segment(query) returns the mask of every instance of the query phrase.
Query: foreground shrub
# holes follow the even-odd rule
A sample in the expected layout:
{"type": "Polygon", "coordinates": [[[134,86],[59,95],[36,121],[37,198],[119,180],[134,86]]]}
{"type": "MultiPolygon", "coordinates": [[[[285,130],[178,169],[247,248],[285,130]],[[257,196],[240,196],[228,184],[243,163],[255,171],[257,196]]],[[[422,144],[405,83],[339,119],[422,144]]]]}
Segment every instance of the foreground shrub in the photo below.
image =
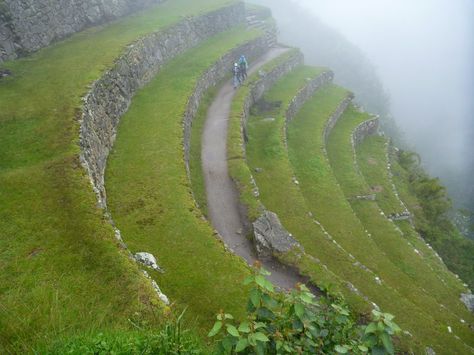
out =
{"type": "Polygon", "coordinates": [[[363,354],[367,353],[378,354],[394,354],[394,349],[391,337],[401,330],[393,321],[394,316],[376,311],[372,312],[373,320],[368,326],[358,326],[351,315],[347,306],[341,298],[328,295],[318,299],[303,285],[298,285],[296,290],[286,293],[276,292],[272,284],[264,277],[270,274],[257,266],[255,273],[246,279],[244,283],[252,285],[247,306],[247,319],[241,323],[237,323],[231,314],[222,312],[217,315],[217,320],[208,335],[210,337],[220,336],[217,350],[219,354],[230,354],[234,353],[251,354],[319,354],[340,353],[363,354]]]}

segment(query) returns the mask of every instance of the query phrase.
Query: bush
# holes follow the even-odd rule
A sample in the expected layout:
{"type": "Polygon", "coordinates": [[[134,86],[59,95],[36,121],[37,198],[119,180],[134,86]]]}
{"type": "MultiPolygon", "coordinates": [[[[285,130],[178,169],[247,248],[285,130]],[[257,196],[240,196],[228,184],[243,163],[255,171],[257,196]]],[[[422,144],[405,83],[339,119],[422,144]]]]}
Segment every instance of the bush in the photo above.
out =
{"type": "Polygon", "coordinates": [[[340,353],[363,354],[371,352],[373,354],[394,354],[394,349],[391,336],[399,332],[400,328],[393,322],[393,316],[373,310],[373,322],[365,327],[357,325],[351,315],[347,306],[341,298],[329,295],[318,299],[303,285],[297,285],[297,289],[288,293],[276,292],[272,284],[264,277],[270,274],[257,265],[255,273],[247,278],[244,283],[252,285],[247,306],[247,320],[237,324],[232,315],[222,311],[217,316],[217,320],[208,335],[210,337],[220,336],[217,346],[217,353],[222,354],[315,354],[340,353]]]}

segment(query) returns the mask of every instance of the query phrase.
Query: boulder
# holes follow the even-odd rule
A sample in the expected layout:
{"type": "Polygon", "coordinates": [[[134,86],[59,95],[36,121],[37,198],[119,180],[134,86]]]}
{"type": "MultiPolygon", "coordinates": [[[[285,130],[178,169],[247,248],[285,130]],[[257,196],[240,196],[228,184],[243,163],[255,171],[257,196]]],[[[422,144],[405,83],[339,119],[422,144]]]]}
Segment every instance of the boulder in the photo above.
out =
{"type": "Polygon", "coordinates": [[[470,312],[474,313],[474,295],[471,293],[463,293],[465,294],[461,294],[460,299],[465,305],[469,310],[470,312]]]}
{"type": "Polygon", "coordinates": [[[158,266],[156,258],[151,254],[146,252],[139,252],[134,255],[135,260],[139,263],[151,268],[156,271],[161,272],[165,272],[158,266]]]}
{"type": "Polygon", "coordinates": [[[275,213],[266,210],[253,224],[256,247],[259,257],[264,258],[268,258],[274,255],[274,253],[284,253],[289,251],[294,248],[298,248],[302,249],[300,245],[282,225],[278,217],[275,213]]]}

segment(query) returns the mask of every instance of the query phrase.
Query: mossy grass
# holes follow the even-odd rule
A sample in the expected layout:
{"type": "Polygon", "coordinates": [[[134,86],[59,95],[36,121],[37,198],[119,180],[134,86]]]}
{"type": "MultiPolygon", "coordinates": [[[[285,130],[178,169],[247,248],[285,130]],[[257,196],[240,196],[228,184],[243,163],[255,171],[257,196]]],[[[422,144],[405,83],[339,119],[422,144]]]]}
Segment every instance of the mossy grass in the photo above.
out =
{"type": "MultiPolygon", "coordinates": [[[[259,200],[255,195],[253,191],[252,178],[252,174],[246,162],[245,145],[243,133],[243,128],[244,106],[250,94],[252,88],[260,78],[260,73],[255,73],[248,78],[244,85],[239,88],[232,103],[229,121],[227,144],[228,165],[229,173],[231,177],[237,185],[240,195],[240,201],[247,211],[247,216],[250,221],[255,221],[261,213],[261,206],[259,200]]],[[[296,49],[291,49],[279,56],[262,67],[260,71],[267,73],[273,70],[293,56],[298,55],[299,51],[296,49]]]]}
{"type": "MultiPolygon", "coordinates": [[[[260,198],[267,208],[277,213],[285,226],[303,246],[306,252],[302,258],[294,257],[292,262],[299,267],[302,272],[317,279],[318,275],[312,275],[311,271],[315,269],[315,258],[319,259],[327,273],[326,278],[331,274],[339,275],[340,279],[353,284],[366,296],[372,301],[376,302],[386,310],[401,316],[403,322],[408,329],[416,329],[417,325],[415,319],[423,319],[422,323],[429,324],[433,322],[429,317],[404,299],[393,289],[385,284],[381,285],[375,284],[374,275],[365,272],[358,268],[354,261],[348,262],[348,256],[335,246],[333,242],[327,240],[308,213],[309,209],[304,198],[292,178],[293,174],[284,145],[284,120],[283,113],[276,110],[257,117],[251,117],[248,128],[249,140],[247,151],[249,165],[253,168],[258,167],[260,172],[254,175],[260,190],[260,198]],[[398,302],[394,303],[395,298],[398,302]]],[[[291,83],[292,79],[284,78],[270,90],[264,98],[269,103],[279,101],[288,102],[297,90],[291,83]]],[[[319,97],[332,103],[325,106],[326,111],[330,106],[327,119],[347,93],[339,88],[339,96],[333,92],[333,98],[322,88],[323,95],[319,97]]],[[[417,340],[407,338],[403,340],[404,347],[415,348],[420,346],[417,340]]],[[[357,311],[358,306],[352,303],[354,297],[349,293],[347,299],[357,311]]],[[[313,112],[314,105],[311,110],[306,112],[313,112]]],[[[318,106],[322,103],[319,99],[318,106]]]]}
{"type": "Polygon", "coordinates": [[[208,211],[204,177],[203,175],[201,154],[202,142],[202,135],[209,107],[213,100],[217,92],[217,88],[222,85],[218,83],[215,87],[208,90],[202,99],[196,116],[193,121],[191,133],[190,154],[189,162],[190,176],[193,194],[196,202],[204,216],[208,217],[208,211]]]}
{"type": "MultiPolygon", "coordinates": [[[[376,194],[376,199],[377,203],[383,212],[387,215],[404,212],[406,207],[398,195],[391,176],[391,165],[390,152],[393,148],[386,137],[382,136],[375,135],[365,138],[357,147],[356,154],[358,163],[365,180],[370,187],[376,194]]],[[[432,249],[426,243],[416,231],[409,220],[394,221],[398,228],[402,231],[404,236],[420,254],[427,265],[429,265],[450,291],[452,296],[447,298],[454,301],[461,292],[465,292],[465,288],[459,280],[450,272],[432,249]]],[[[443,297],[446,299],[446,294],[442,293],[443,297]]]]}
{"type": "MultiPolygon", "coordinates": [[[[416,329],[420,319],[422,324],[432,324],[433,320],[404,298],[395,290],[385,284],[379,285],[375,282],[374,275],[364,271],[358,267],[355,260],[351,260],[347,253],[340,250],[332,241],[327,239],[308,213],[310,210],[297,185],[293,180],[293,172],[287,154],[284,142],[284,109],[298,90],[304,83],[306,76],[303,71],[296,72],[281,80],[265,95],[265,102],[269,104],[281,101],[281,109],[275,107],[274,111],[252,116],[249,121],[248,126],[249,141],[247,147],[248,164],[254,171],[257,167],[259,172],[254,175],[260,190],[260,198],[266,208],[277,213],[284,225],[303,246],[306,253],[299,259],[297,255],[284,257],[293,264],[299,267],[301,271],[315,280],[323,274],[322,283],[333,275],[340,281],[353,283],[363,295],[376,302],[385,309],[400,316],[407,329],[416,329]],[[322,273],[317,269],[321,267],[327,274],[322,273]]],[[[345,286],[342,291],[353,307],[360,311],[362,307],[354,293],[344,291],[345,286]]],[[[403,338],[404,347],[421,349],[417,339],[403,338]]],[[[342,90],[342,95],[332,99],[333,110],[345,96],[346,92],[342,90]]],[[[429,334],[424,334],[421,338],[429,338],[429,334]]],[[[328,95],[322,97],[328,100],[328,95]]]]}
{"type": "Polygon", "coordinates": [[[109,206],[118,227],[122,230],[125,241],[132,251],[147,251],[155,254],[164,270],[164,274],[154,274],[163,291],[175,301],[183,305],[189,305],[188,317],[196,318],[200,328],[203,332],[211,325],[215,312],[221,308],[240,314],[245,310],[241,306],[247,297],[245,288],[232,286],[240,283],[248,273],[248,268],[243,261],[226,250],[195,204],[186,172],[183,154],[183,113],[200,76],[226,52],[260,35],[259,31],[247,31],[241,27],[208,40],[202,45],[180,56],[165,66],[152,82],[137,94],[129,110],[121,120],[115,145],[106,172],[106,184],[109,206]]]}
{"type": "MultiPolygon", "coordinates": [[[[329,159],[334,173],[345,195],[348,199],[357,216],[372,235],[372,238],[384,253],[386,258],[390,260],[404,272],[399,274],[399,285],[397,289],[427,314],[435,319],[439,325],[450,326],[455,334],[462,340],[455,339],[453,335],[434,331],[430,338],[433,342],[442,340],[451,347],[456,345],[460,349],[464,346],[463,342],[472,346],[473,340],[471,330],[460,322],[460,314],[465,319],[471,320],[472,316],[455,301],[449,302],[448,298],[442,301],[448,304],[449,309],[441,307],[441,301],[435,301],[439,296],[425,290],[436,289],[442,291],[443,286],[437,277],[414,251],[412,246],[405,241],[391,223],[382,215],[377,205],[372,201],[363,201],[352,198],[357,194],[366,193],[369,189],[364,180],[355,167],[353,148],[351,142],[351,134],[358,124],[370,118],[367,114],[359,112],[351,106],[342,116],[333,130],[329,138],[327,147],[329,159]],[[411,280],[407,279],[406,274],[411,280]]],[[[443,293],[449,297],[450,292],[446,291],[443,293]]]]}
{"type": "Polygon", "coordinates": [[[82,103],[80,98],[88,91],[88,86],[110,67],[126,46],[144,34],[162,29],[181,20],[183,15],[193,15],[215,9],[229,2],[222,0],[207,0],[201,1],[178,0],[171,1],[108,25],[89,29],[51,47],[42,50],[27,58],[1,64],[12,72],[12,76],[0,80],[0,270],[0,348],[3,353],[29,351],[35,342],[83,330],[126,328],[130,326],[129,318],[137,312],[153,321],[153,312],[159,314],[161,310],[152,308],[153,293],[136,266],[116,245],[112,228],[104,218],[102,211],[96,208],[96,198],[78,158],[79,124],[77,120],[82,103]]]}

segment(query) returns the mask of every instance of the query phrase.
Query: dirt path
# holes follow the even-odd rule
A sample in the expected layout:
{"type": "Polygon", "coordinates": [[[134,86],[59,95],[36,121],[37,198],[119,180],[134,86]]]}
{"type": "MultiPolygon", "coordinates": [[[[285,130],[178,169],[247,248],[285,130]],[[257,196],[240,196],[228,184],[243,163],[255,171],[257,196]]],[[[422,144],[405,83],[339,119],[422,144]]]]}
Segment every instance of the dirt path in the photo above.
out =
{"type": "MultiPolygon", "coordinates": [[[[222,237],[225,243],[238,255],[244,258],[249,264],[253,264],[257,257],[253,245],[242,232],[245,228],[239,212],[239,196],[235,186],[228,173],[226,144],[227,139],[228,121],[232,102],[235,92],[230,81],[219,90],[209,109],[202,137],[202,162],[205,181],[209,215],[212,224],[222,237]]],[[[275,285],[285,289],[293,287],[296,283],[305,281],[297,272],[277,262],[264,262],[264,267],[273,273],[269,278],[275,285]]],[[[289,49],[283,48],[273,48],[249,67],[249,75],[255,72],[264,65],[289,49]]]]}

